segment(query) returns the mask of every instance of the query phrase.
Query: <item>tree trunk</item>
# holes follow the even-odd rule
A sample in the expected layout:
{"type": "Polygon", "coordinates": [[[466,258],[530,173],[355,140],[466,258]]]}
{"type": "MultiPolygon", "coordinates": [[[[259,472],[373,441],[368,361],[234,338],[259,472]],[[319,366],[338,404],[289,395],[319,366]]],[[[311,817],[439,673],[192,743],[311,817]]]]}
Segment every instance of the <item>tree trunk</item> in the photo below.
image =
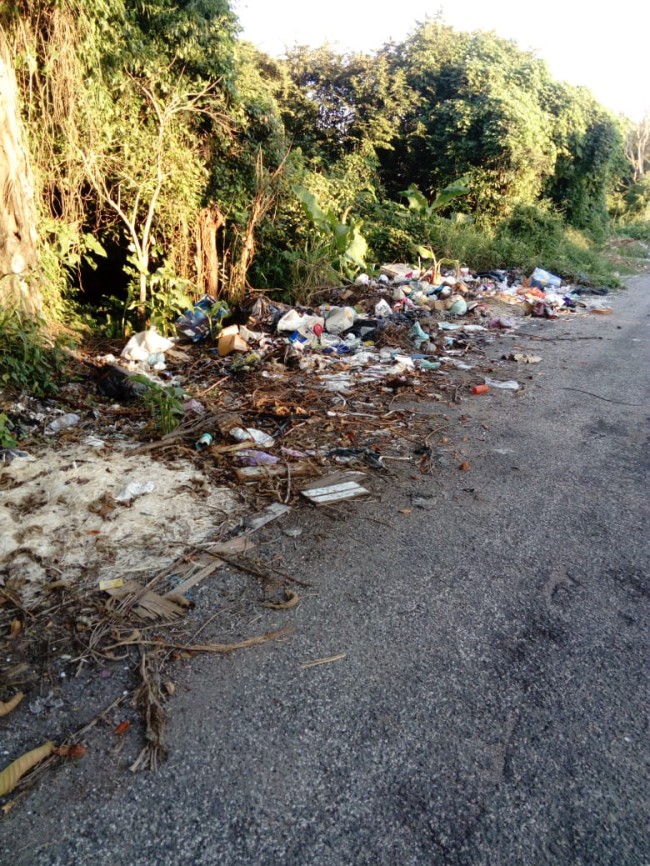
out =
{"type": "Polygon", "coordinates": [[[197,228],[197,284],[204,292],[214,298],[218,297],[219,287],[219,263],[217,241],[219,231],[225,224],[225,218],[216,204],[212,204],[211,206],[203,209],[199,216],[197,228]]]}
{"type": "Polygon", "coordinates": [[[0,31],[0,306],[17,306],[30,313],[39,313],[41,309],[41,296],[36,280],[37,253],[36,214],[34,199],[34,188],[27,147],[20,119],[18,88],[6,45],[0,31]]]}

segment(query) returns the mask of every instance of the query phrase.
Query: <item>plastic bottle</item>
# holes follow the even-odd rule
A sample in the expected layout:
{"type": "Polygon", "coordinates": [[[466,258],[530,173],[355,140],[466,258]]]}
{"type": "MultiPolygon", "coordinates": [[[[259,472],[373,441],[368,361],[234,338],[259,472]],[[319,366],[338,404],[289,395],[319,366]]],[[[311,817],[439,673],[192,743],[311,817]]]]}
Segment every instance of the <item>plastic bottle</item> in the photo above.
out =
{"type": "Polygon", "coordinates": [[[213,438],[212,434],[205,432],[207,433],[202,434],[195,444],[195,449],[200,451],[205,449],[210,446],[213,442],[213,438]]]}
{"type": "Polygon", "coordinates": [[[46,435],[53,435],[62,431],[73,427],[77,425],[81,419],[80,416],[73,413],[68,413],[57,418],[48,424],[44,431],[46,435]]]}

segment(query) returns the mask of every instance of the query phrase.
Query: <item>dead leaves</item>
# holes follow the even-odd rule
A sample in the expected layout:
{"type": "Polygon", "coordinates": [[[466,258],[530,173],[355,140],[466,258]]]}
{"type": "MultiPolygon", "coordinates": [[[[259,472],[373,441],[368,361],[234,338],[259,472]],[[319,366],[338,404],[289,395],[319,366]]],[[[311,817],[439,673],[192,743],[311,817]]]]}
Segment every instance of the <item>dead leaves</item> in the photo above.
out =
{"type": "Polygon", "coordinates": [[[25,696],[23,692],[19,690],[9,701],[5,702],[0,702],[0,717],[3,717],[7,715],[15,709],[23,699],[25,696]]]}
{"type": "Polygon", "coordinates": [[[114,605],[115,610],[123,614],[132,614],[139,619],[152,621],[159,620],[170,622],[181,618],[191,603],[183,595],[177,592],[172,596],[164,596],[140,586],[134,582],[130,581],[123,584],[123,586],[105,590],[117,601],[114,605]]]}
{"type": "Polygon", "coordinates": [[[13,762],[0,773],[0,798],[12,792],[23,777],[38,764],[53,753],[56,749],[54,742],[50,741],[37,748],[25,754],[13,762]]]}

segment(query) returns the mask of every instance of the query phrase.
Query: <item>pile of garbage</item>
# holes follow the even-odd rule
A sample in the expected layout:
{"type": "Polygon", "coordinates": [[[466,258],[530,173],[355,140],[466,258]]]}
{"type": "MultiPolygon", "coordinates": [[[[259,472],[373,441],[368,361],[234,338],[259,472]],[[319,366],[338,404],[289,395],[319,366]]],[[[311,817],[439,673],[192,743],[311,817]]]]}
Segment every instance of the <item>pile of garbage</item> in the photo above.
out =
{"type": "MultiPolygon", "coordinates": [[[[224,369],[234,373],[251,371],[269,363],[269,373],[279,365],[316,373],[325,389],[345,394],[353,384],[364,384],[411,373],[437,370],[445,365],[459,366],[452,356],[459,340],[492,330],[514,330],[522,315],[550,319],[582,311],[609,312],[601,298],[585,299],[585,292],[607,293],[607,289],[589,290],[579,286],[563,286],[560,278],[538,267],[527,279],[518,273],[496,270],[485,273],[472,273],[467,267],[443,274],[434,269],[423,270],[404,264],[385,265],[376,279],[362,273],[351,287],[331,291],[331,302],[314,307],[289,306],[257,295],[230,312],[207,295],[176,321],[177,342],[198,343],[215,337],[217,358],[227,360],[224,369]],[[502,313],[495,315],[495,304],[502,313]]],[[[128,370],[148,374],[165,370],[165,356],[176,344],[151,330],[132,337],[122,351],[120,361],[111,355],[97,360],[121,364],[128,370]]],[[[104,386],[103,395],[128,398],[138,395],[133,383],[122,376],[121,384],[104,386]]]]}

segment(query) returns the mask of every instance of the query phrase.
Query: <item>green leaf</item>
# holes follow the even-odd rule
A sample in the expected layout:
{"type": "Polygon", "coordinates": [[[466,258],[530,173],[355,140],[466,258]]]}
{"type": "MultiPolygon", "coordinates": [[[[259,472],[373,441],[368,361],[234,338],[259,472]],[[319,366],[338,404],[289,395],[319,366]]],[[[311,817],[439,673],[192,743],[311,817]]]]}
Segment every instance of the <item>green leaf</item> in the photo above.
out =
{"type": "Polygon", "coordinates": [[[91,252],[100,257],[107,258],[107,252],[101,244],[92,233],[84,233],[83,236],[84,243],[87,251],[91,252]]]}
{"type": "Polygon", "coordinates": [[[361,223],[355,223],[350,227],[352,230],[352,236],[349,240],[348,246],[345,252],[345,257],[356,265],[361,268],[365,268],[365,258],[368,249],[368,245],[366,240],[361,233],[361,223]]]}
{"type": "Polygon", "coordinates": [[[331,223],[331,219],[321,208],[315,195],[301,185],[295,185],[293,188],[294,193],[302,204],[307,215],[312,222],[319,228],[326,229],[331,223]]]}
{"type": "Polygon", "coordinates": [[[456,198],[469,194],[468,179],[466,176],[453,182],[439,192],[436,198],[430,205],[430,210],[435,211],[447,205],[456,198]]]}
{"type": "Polygon", "coordinates": [[[406,196],[409,202],[409,209],[417,213],[422,213],[427,211],[427,201],[425,197],[415,184],[411,184],[411,186],[400,194],[406,196]]]}

